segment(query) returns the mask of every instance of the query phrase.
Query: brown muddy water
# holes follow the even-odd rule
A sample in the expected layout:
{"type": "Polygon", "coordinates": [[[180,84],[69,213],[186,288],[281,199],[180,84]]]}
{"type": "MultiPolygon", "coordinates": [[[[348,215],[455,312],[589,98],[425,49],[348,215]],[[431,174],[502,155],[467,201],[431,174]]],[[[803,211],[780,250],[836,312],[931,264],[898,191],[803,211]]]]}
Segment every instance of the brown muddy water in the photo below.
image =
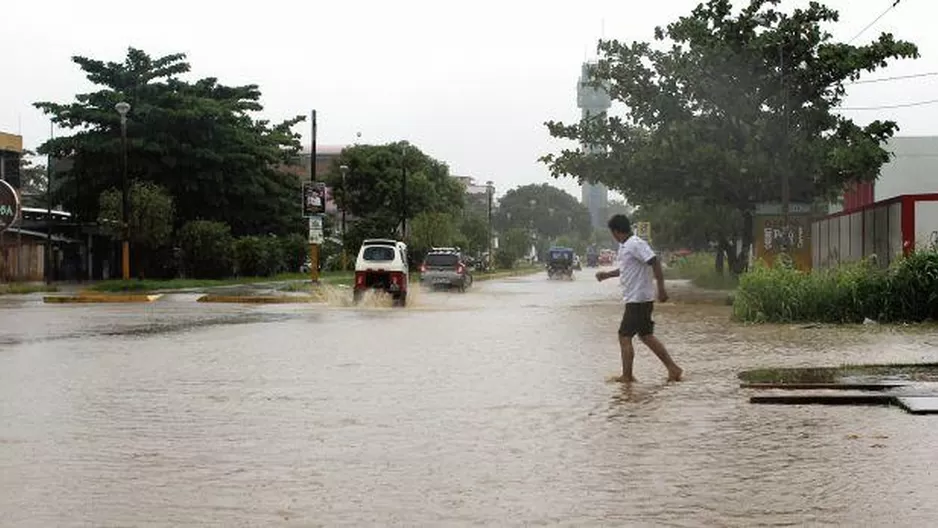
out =
{"type": "MultiPolygon", "coordinates": [[[[938,517],[934,446],[938,445],[938,417],[912,416],[890,408],[755,406],[738,386],[737,372],[751,368],[899,361],[935,361],[938,334],[930,328],[745,326],[730,323],[728,306],[670,303],[656,308],[657,332],[686,371],[685,383],[665,384],[665,370],[641,347],[635,364],[639,383],[630,389],[604,380],[619,371],[615,336],[620,310],[614,283],[597,284],[585,271],[573,282],[549,281],[542,275],[478,284],[468,294],[421,293],[408,309],[345,306],[339,294],[332,304],[253,306],[196,304],[197,295],[171,295],[150,305],[42,305],[40,296],[0,298],[0,524],[10,526],[370,526],[523,525],[714,526],[859,525],[928,526],[938,517]]],[[[675,284],[673,298],[689,295],[687,288],[675,284]]]]}

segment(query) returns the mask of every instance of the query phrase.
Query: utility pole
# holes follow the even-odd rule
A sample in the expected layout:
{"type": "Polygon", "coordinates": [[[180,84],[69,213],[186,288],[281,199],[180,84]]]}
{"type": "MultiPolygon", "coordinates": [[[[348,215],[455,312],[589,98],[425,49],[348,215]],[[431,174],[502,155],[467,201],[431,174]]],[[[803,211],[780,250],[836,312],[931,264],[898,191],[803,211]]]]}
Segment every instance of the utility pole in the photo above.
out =
{"type": "Polygon", "coordinates": [[[792,243],[793,233],[790,226],[790,123],[788,95],[785,71],[785,61],[783,44],[779,41],[780,85],[783,102],[783,128],[781,202],[783,222],[783,230],[785,238],[784,250],[788,252],[792,243]]]}
{"type": "MultiPolygon", "coordinates": [[[[47,157],[47,165],[46,169],[47,175],[46,195],[47,207],[46,227],[47,233],[47,238],[45,252],[45,268],[46,283],[51,284],[53,279],[52,272],[52,196],[51,192],[53,169],[53,159],[51,149],[47,157]]],[[[54,122],[50,121],[50,144],[54,137],[54,122]]]]}
{"type": "Polygon", "coordinates": [[[491,269],[493,262],[493,256],[492,251],[493,247],[493,234],[492,215],[493,197],[494,185],[492,181],[486,181],[487,193],[487,215],[488,227],[487,250],[487,268],[491,269]]]}
{"type": "MultiPolygon", "coordinates": [[[[311,184],[316,182],[316,173],[315,175],[317,152],[317,113],[315,109],[311,111],[311,137],[310,160],[310,178],[311,184]]],[[[320,256],[319,245],[312,240],[309,240],[310,250],[310,264],[311,282],[318,283],[319,279],[319,260],[320,256]]],[[[313,219],[311,216],[308,221],[312,226],[313,219]]]]}
{"type": "Polygon", "coordinates": [[[407,146],[405,143],[402,147],[401,169],[402,171],[402,183],[401,192],[402,196],[401,227],[401,239],[406,241],[407,231],[407,177],[406,158],[407,146]]]}
{"type": "Polygon", "coordinates": [[[343,164],[340,168],[342,179],[342,199],[343,201],[341,215],[342,250],[342,270],[347,272],[347,261],[348,257],[347,250],[345,246],[346,234],[346,225],[347,195],[347,174],[349,169],[348,166],[343,164]]]}

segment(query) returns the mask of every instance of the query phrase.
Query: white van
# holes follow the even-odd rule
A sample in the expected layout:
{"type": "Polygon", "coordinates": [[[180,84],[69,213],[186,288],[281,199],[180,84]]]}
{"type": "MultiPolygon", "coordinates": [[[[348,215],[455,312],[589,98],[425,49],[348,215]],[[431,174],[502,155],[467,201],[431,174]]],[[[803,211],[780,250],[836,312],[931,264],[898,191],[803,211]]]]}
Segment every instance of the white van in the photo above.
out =
{"type": "Polygon", "coordinates": [[[409,283],[409,276],[407,246],[403,242],[390,239],[367,239],[363,243],[359,251],[355,266],[355,280],[353,288],[353,297],[356,302],[360,301],[367,290],[378,290],[386,292],[392,296],[396,305],[405,307],[409,283]]]}

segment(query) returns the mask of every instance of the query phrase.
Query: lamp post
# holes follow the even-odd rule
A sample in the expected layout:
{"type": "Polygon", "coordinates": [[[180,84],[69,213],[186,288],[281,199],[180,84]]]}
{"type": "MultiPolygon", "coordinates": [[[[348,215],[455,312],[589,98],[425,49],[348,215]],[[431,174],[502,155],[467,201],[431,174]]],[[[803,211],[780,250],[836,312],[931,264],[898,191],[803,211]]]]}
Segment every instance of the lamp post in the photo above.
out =
{"type": "Polygon", "coordinates": [[[347,271],[347,254],[345,242],[346,228],[347,191],[346,183],[346,179],[349,168],[344,164],[340,166],[342,186],[342,198],[341,221],[342,245],[342,267],[343,271],[347,271]]]}
{"type": "Polygon", "coordinates": [[[486,182],[487,196],[487,214],[488,228],[487,251],[487,267],[491,269],[492,265],[493,228],[492,221],[492,212],[494,188],[494,184],[491,180],[486,182]]]}
{"type": "Polygon", "coordinates": [[[130,277],[129,233],[129,209],[127,171],[127,151],[126,116],[131,106],[126,102],[122,101],[115,104],[115,109],[120,116],[121,130],[122,170],[122,278],[127,281],[130,277]]]}

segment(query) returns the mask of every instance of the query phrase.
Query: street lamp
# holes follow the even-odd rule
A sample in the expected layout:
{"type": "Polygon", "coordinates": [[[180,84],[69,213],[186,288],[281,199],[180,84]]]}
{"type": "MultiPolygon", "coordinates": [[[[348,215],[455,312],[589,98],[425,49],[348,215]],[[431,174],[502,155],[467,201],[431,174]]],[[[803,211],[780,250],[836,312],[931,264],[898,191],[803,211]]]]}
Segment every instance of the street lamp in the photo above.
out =
{"type": "Polygon", "coordinates": [[[122,101],[115,104],[115,109],[120,116],[121,130],[122,170],[122,239],[122,278],[127,281],[130,277],[129,233],[129,211],[128,194],[127,171],[127,136],[126,131],[127,125],[126,116],[130,109],[130,105],[126,102],[122,101]]]}
{"type": "Polygon", "coordinates": [[[349,169],[348,166],[343,164],[340,167],[342,182],[342,199],[341,222],[342,244],[342,268],[345,272],[347,268],[347,255],[345,243],[346,227],[347,192],[346,181],[346,177],[349,169]]]}
{"type": "Polygon", "coordinates": [[[487,209],[488,231],[487,256],[487,265],[491,270],[492,264],[492,249],[493,235],[492,212],[494,188],[494,184],[491,180],[486,182],[487,196],[487,209]]]}

